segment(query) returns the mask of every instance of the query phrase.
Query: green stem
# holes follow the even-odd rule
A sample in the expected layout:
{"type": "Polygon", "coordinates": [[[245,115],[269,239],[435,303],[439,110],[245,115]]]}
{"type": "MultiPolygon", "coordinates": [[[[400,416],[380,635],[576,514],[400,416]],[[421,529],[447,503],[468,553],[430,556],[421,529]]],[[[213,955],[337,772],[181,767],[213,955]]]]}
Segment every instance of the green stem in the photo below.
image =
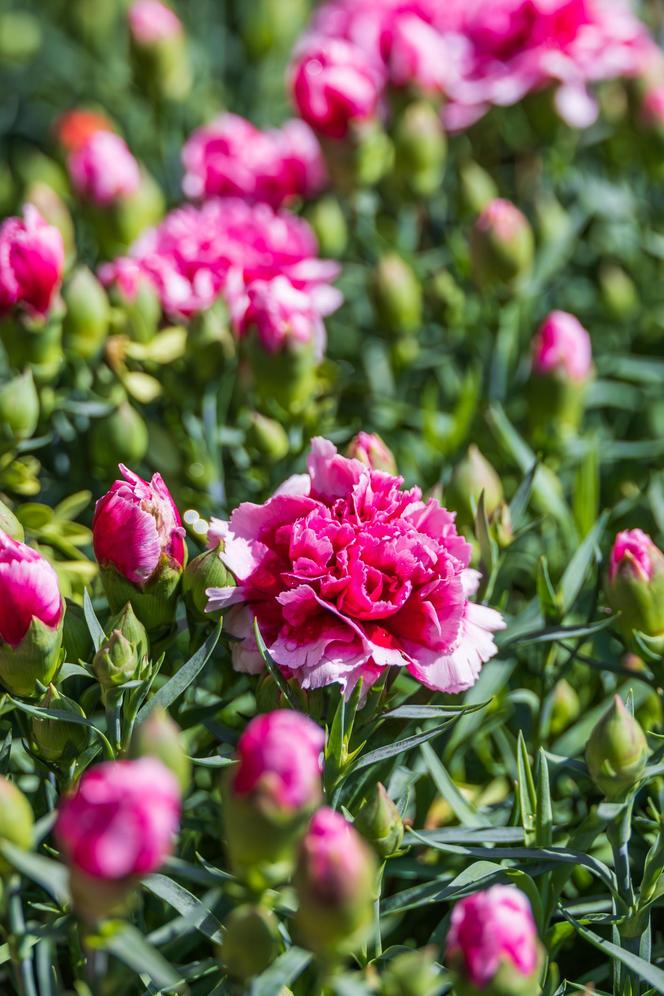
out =
{"type": "MultiPolygon", "coordinates": [[[[634,800],[633,794],[625,803],[616,819],[607,828],[607,837],[612,848],[618,892],[625,906],[626,918],[618,927],[621,945],[625,950],[637,955],[639,954],[640,938],[634,931],[634,918],[636,911],[636,901],[632,882],[629,855],[629,843],[631,836],[631,819],[634,800]]],[[[621,991],[624,996],[638,996],[640,989],[639,978],[627,969],[621,968],[622,987],[621,991]]]]}
{"type": "Polygon", "coordinates": [[[9,946],[16,976],[17,987],[21,996],[37,996],[32,960],[28,953],[25,934],[25,922],[21,898],[20,885],[20,878],[12,875],[8,890],[8,911],[11,934],[9,946]]]}

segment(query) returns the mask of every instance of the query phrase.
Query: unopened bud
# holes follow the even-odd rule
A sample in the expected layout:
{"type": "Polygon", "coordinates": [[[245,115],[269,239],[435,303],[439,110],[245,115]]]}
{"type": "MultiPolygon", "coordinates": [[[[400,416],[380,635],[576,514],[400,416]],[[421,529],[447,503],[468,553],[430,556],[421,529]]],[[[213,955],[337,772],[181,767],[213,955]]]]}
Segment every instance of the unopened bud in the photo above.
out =
{"type": "Polygon", "coordinates": [[[531,379],[528,385],[529,415],[533,436],[544,445],[548,436],[550,441],[552,423],[556,427],[557,435],[563,437],[576,431],[583,415],[586,387],[592,375],[592,354],[590,336],[575,316],[569,313],[557,310],[550,313],[539,328],[533,342],[533,363],[531,379]]]}
{"type": "Polygon", "coordinates": [[[579,715],[580,711],[580,703],[578,695],[573,687],[564,679],[560,679],[554,688],[550,727],[551,735],[556,736],[560,735],[579,715]]]}
{"type": "Polygon", "coordinates": [[[430,196],[440,188],[444,173],[447,145],[446,139],[439,113],[434,106],[425,100],[421,100],[408,105],[399,119],[395,129],[394,140],[395,158],[394,171],[399,184],[414,195],[420,197],[430,196]]]}
{"type": "Polygon", "coordinates": [[[128,601],[121,610],[110,617],[107,624],[107,628],[109,632],[117,630],[121,633],[134,649],[139,664],[143,662],[145,658],[149,656],[149,641],[146,629],[142,622],[136,617],[132,603],[128,601]]]}
{"type": "MultiPolygon", "coordinates": [[[[34,716],[31,721],[31,748],[36,755],[48,763],[66,767],[76,760],[87,745],[89,738],[88,730],[83,724],[56,719],[47,719],[34,716]]],[[[78,703],[58,692],[55,686],[50,684],[43,698],[37,703],[41,707],[70,713],[75,716],[85,718],[85,713],[78,703]]]]}
{"type": "Polygon", "coordinates": [[[105,342],[109,329],[110,309],[106,293],[94,274],[87,267],[79,266],[63,289],[63,298],[67,309],[63,323],[63,331],[65,348],[78,358],[89,361],[99,354],[105,342]]]}
{"type": "Polygon", "coordinates": [[[607,263],[601,267],[599,273],[600,287],[603,301],[610,315],[617,319],[623,319],[632,315],[639,306],[639,299],[638,292],[633,280],[621,267],[616,264],[607,263]]]}
{"type": "Polygon", "coordinates": [[[306,0],[294,0],[286,4],[281,0],[255,0],[248,4],[239,0],[238,7],[240,35],[251,59],[259,60],[265,57],[272,49],[288,45],[293,41],[304,23],[309,11],[306,0]]]}
{"type": "Polygon", "coordinates": [[[247,904],[235,908],[227,918],[224,924],[225,930],[219,953],[223,965],[230,975],[242,981],[246,981],[263,972],[277,957],[281,948],[278,920],[272,911],[260,906],[247,904]]]}
{"type": "Polygon", "coordinates": [[[457,511],[459,524],[470,525],[474,519],[475,509],[482,493],[484,497],[484,508],[489,518],[497,511],[504,498],[502,483],[497,473],[475,444],[471,444],[465,456],[455,468],[450,485],[446,493],[446,499],[453,509],[457,511]]]}
{"type": "Polygon", "coordinates": [[[397,475],[397,467],[394,455],[378,434],[372,433],[360,432],[349,443],[346,453],[348,457],[358,460],[366,466],[372,469],[393,475],[397,475]]]}
{"type": "Polygon", "coordinates": [[[313,341],[300,343],[291,339],[275,353],[268,352],[253,335],[247,343],[247,352],[256,391],[261,402],[266,404],[275,401],[287,412],[294,414],[302,412],[314,396],[316,389],[316,370],[318,363],[313,341]]]}
{"type": "Polygon", "coordinates": [[[400,954],[390,960],[387,964],[381,978],[380,996],[435,996],[440,990],[441,977],[440,972],[436,965],[433,952],[429,949],[410,951],[400,954]]]}
{"type": "Polygon", "coordinates": [[[470,239],[471,257],[474,277],[481,288],[497,286],[510,288],[531,269],[534,251],[534,241],[531,226],[523,213],[511,202],[499,198],[490,202],[483,210],[475,222],[470,239]]]}
{"type": "Polygon", "coordinates": [[[75,237],[74,226],[71,215],[64,201],[58,192],[49,184],[41,180],[36,180],[27,187],[24,197],[24,201],[35,206],[44,220],[59,230],[62,237],[65,253],[67,258],[71,257],[75,251],[75,237]]]}
{"type": "Polygon", "coordinates": [[[346,249],[348,241],[348,228],[345,216],[339,200],[333,196],[329,195],[319,199],[305,211],[306,217],[313,230],[317,240],[320,253],[323,257],[340,258],[346,249]]]}
{"type": "Polygon", "coordinates": [[[395,335],[414,335],[420,329],[422,322],[422,290],[421,285],[412,267],[401,257],[395,253],[390,253],[380,260],[373,274],[373,294],[378,320],[385,330],[395,335]]]}
{"type": "Polygon", "coordinates": [[[31,438],[37,427],[40,409],[38,397],[31,369],[26,369],[24,373],[0,384],[0,443],[15,443],[31,438]]]}
{"type": "Polygon", "coordinates": [[[611,706],[593,729],[586,747],[586,761],[589,772],[598,787],[608,799],[618,799],[637,783],[646,765],[648,750],[646,738],[640,726],[626,707],[620,697],[616,695],[611,706]]]}
{"type": "Polygon", "coordinates": [[[267,458],[272,462],[276,462],[282,459],[288,454],[290,447],[288,435],[285,429],[280,423],[257,412],[252,412],[247,435],[247,443],[261,455],[267,458]]]}
{"type": "Polygon", "coordinates": [[[129,756],[134,759],[145,756],[157,757],[176,777],[184,794],[188,788],[191,778],[191,763],[182,742],[180,728],[163,708],[154,707],[146,719],[135,727],[131,740],[129,756]]]}
{"type": "MultiPolygon", "coordinates": [[[[28,800],[18,787],[3,776],[0,776],[0,841],[6,841],[18,848],[25,851],[29,851],[33,844],[33,825],[34,821],[32,809],[28,800]]],[[[0,856],[0,876],[7,876],[11,871],[11,866],[4,857],[0,856]]]]}
{"type": "Polygon", "coordinates": [[[137,84],[155,100],[182,101],[190,91],[192,81],[183,27],[175,12],[159,0],[133,0],[128,13],[132,57],[137,84]]]}
{"type": "Polygon", "coordinates": [[[465,210],[473,216],[480,214],[488,205],[498,197],[498,190],[492,177],[474,160],[466,160],[460,167],[459,172],[461,200],[465,210]]]}
{"type": "Polygon", "coordinates": [[[111,414],[94,420],[90,432],[90,446],[93,462],[106,473],[113,472],[118,464],[136,465],[142,461],[147,451],[149,441],[147,428],[144,419],[127,401],[123,401],[111,414]]]}
{"type": "Polygon", "coordinates": [[[399,851],[404,837],[404,827],[402,818],[396,805],[388,795],[382,783],[377,783],[362,803],[355,820],[355,827],[372,846],[381,860],[385,860],[399,851]]]}
{"type": "Polygon", "coordinates": [[[627,644],[633,649],[639,650],[634,633],[643,633],[654,652],[664,653],[664,555],[645,532],[639,529],[618,532],[612,549],[606,582],[606,594],[609,605],[619,616],[617,625],[627,644]]]}
{"type": "Polygon", "coordinates": [[[224,588],[235,584],[233,577],[220,558],[220,548],[217,546],[198,555],[187,564],[183,575],[182,590],[190,619],[199,622],[209,622],[216,615],[205,612],[209,600],[206,592],[210,588],[224,588]]]}
{"type": "Polygon", "coordinates": [[[113,630],[110,635],[93,658],[92,669],[104,692],[108,691],[137,677],[139,664],[135,649],[119,630],[113,630]]]}

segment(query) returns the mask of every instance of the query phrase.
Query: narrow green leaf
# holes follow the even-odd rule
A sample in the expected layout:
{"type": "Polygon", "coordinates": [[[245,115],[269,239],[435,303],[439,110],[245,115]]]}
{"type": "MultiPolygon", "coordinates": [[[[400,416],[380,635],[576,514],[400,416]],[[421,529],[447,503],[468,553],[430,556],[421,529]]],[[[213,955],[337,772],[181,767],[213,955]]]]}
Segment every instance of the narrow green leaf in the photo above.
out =
{"type": "Polygon", "coordinates": [[[540,846],[547,846],[552,843],[553,827],[553,813],[550,788],[548,765],[545,751],[541,747],[538,752],[536,766],[536,792],[537,796],[536,809],[536,843],[540,846]]]}
{"type": "Polygon", "coordinates": [[[597,546],[608,519],[608,513],[604,512],[580,544],[564,572],[558,587],[564,612],[569,611],[575,602],[593,558],[597,555],[597,546]]]}
{"type": "Polygon", "coordinates": [[[181,976],[166,960],[157,949],[147,942],[139,930],[129,924],[123,924],[120,930],[108,937],[103,937],[103,947],[139,975],[147,975],[154,984],[160,989],[172,990],[180,987],[181,976]]]}
{"type": "Polygon", "coordinates": [[[538,464],[537,460],[534,460],[530,468],[523,479],[520,483],[511,501],[509,507],[512,525],[515,532],[520,528],[531,497],[535,475],[537,470],[538,464]]]}
{"type": "Polygon", "coordinates": [[[283,954],[260,976],[253,981],[249,989],[249,996],[273,996],[281,991],[283,987],[289,987],[298,978],[311,962],[312,954],[300,948],[293,946],[283,954]]]}
{"type": "Polygon", "coordinates": [[[95,651],[99,650],[106,638],[95,612],[87,589],[85,589],[83,596],[83,605],[84,615],[93,644],[95,651]]]}
{"type": "Polygon", "coordinates": [[[0,841],[0,851],[9,863],[19,872],[42,887],[48,893],[61,905],[67,905],[70,901],[68,882],[68,873],[66,867],[44,856],[21,850],[7,841],[0,841]]]}
{"type": "Polygon", "coordinates": [[[585,638],[610,627],[615,623],[615,616],[608,616],[602,619],[586,624],[548,627],[518,636],[512,640],[508,639],[504,641],[503,646],[542,643],[550,643],[563,640],[585,638]]]}
{"type": "Polygon", "coordinates": [[[266,646],[259,628],[257,619],[255,619],[253,628],[256,641],[259,651],[267,669],[290,707],[294,710],[298,711],[298,705],[294,698],[292,691],[282,674],[278,665],[271,656],[266,646]]]}
{"type": "Polygon", "coordinates": [[[474,806],[465,799],[455,784],[444,766],[428,743],[424,743],[419,746],[428,770],[439,793],[448,803],[459,820],[464,826],[473,827],[487,826],[488,820],[476,811],[474,806]]]}
{"type": "Polygon", "coordinates": [[[561,913],[574,927],[581,936],[601,952],[606,957],[610,957],[618,960],[647,983],[654,987],[658,993],[664,993],[664,971],[638,956],[601,937],[580,923],[566,911],[563,907],[559,907],[561,913]]]}
{"type": "Polygon", "coordinates": [[[176,910],[182,916],[188,918],[196,929],[210,940],[217,943],[221,940],[222,925],[210,910],[188,890],[163,874],[154,874],[147,877],[143,882],[143,886],[153,894],[163,900],[176,910]]]}
{"type": "Polygon", "coordinates": [[[583,537],[590,533],[598,517],[599,511],[600,482],[599,475],[600,464],[598,444],[596,440],[591,440],[588,445],[588,449],[577,470],[573,491],[572,506],[574,517],[579,535],[583,537]]]}
{"type": "Polygon", "coordinates": [[[21,700],[8,696],[18,710],[38,718],[71,723],[89,728],[100,739],[107,758],[114,759],[115,753],[105,734],[94,725],[91,720],[74,712],[31,705],[21,700]]]}
{"type": "Polygon", "coordinates": [[[439,706],[421,705],[402,705],[381,715],[381,720],[394,719],[417,719],[422,720],[439,718],[449,716],[460,716],[480,711],[490,705],[492,700],[488,699],[486,701],[470,705],[443,705],[439,706]]]}
{"type": "Polygon", "coordinates": [[[353,773],[408,751],[442,734],[455,719],[450,719],[432,730],[416,734],[391,744],[386,745],[360,757],[352,767],[353,773]]]}
{"type": "Polygon", "coordinates": [[[179,669],[139,711],[136,722],[141,722],[157,706],[168,709],[172,704],[194,681],[206,665],[218,643],[221,632],[221,623],[219,623],[201,646],[183,666],[179,669]]]}
{"type": "Polygon", "coordinates": [[[520,729],[518,736],[516,757],[517,761],[517,772],[518,796],[521,820],[524,831],[526,843],[531,843],[535,841],[537,799],[535,787],[524,737],[520,729]]]}

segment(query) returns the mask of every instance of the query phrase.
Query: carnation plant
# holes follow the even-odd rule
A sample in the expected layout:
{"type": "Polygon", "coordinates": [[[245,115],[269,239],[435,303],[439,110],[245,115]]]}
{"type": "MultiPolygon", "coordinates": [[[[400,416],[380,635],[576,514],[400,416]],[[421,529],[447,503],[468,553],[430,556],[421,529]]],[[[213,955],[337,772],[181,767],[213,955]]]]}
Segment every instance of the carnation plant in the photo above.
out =
{"type": "Polygon", "coordinates": [[[664,69],[658,5],[596,0],[353,0],[165,3],[161,1],[34,3],[0,13],[0,72],[5,91],[0,206],[0,992],[28,996],[170,993],[195,996],[562,996],[576,992],[638,996],[664,992],[662,664],[664,649],[664,522],[662,321],[664,69]]]}

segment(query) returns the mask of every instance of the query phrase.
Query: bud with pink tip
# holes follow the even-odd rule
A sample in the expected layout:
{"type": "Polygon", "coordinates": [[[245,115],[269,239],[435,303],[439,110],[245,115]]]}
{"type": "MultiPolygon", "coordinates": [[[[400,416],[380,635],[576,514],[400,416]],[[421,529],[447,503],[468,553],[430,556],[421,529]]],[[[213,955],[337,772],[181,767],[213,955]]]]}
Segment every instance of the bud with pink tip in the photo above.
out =
{"type": "Polygon", "coordinates": [[[295,933],[302,944],[319,955],[350,953],[362,944],[371,925],[376,884],[377,864],[373,852],[353,826],[339,813],[325,807],[316,812],[300,845],[294,880],[299,905],[295,920],[295,933]]]}
{"type": "Polygon", "coordinates": [[[592,356],[590,335],[575,316],[563,311],[557,310],[550,313],[541,325],[533,342],[533,354],[532,371],[529,387],[529,415],[534,435],[542,438],[551,437],[551,424],[555,425],[558,436],[572,435],[577,429],[583,415],[585,389],[592,375],[592,356]]]}
{"type": "Polygon", "coordinates": [[[153,96],[170,100],[182,100],[191,88],[191,75],[186,49],[186,40],[181,21],[172,9],[159,0],[135,0],[130,5],[127,16],[136,79],[140,86],[153,96]]]}
{"type": "Polygon", "coordinates": [[[93,133],[83,145],[71,153],[68,162],[69,171],[74,188],[82,199],[100,207],[106,207],[123,198],[130,197],[138,191],[140,184],[140,170],[137,162],[124,140],[118,135],[110,131],[99,130],[93,133]]]}
{"type": "Polygon", "coordinates": [[[163,479],[157,472],[148,483],[123,465],[119,466],[124,479],[115,481],[108,493],[97,502],[92,525],[94,552],[101,569],[101,575],[111,610],[117,613],[130,601],[138,619],[150,630],[172,623],[179,584],[186,559],[185,533],[179,512],[163,479]]]}
{"type": "Polygon", "coordinates": [[[540,992],[538,975],[542,959],[542,949],[529,902],[524,893],[512,886],[496,885],[488,889],[474,894],[459,901],[452,911],[451,924],[446,943],[445,961],[456,973],[455,990],[460,996],[532,996],[540,992]]]}
{"type": "Polygon", "coordinates": [[[311,815],[322,799],[321,778],[321,757],[324,744],[324,733],[314,722],[302,714],[287,710],[279,710],[256,717],[250,722],[239,740],[237,749],[238,765],[228,772],[223,784],[223,814],[226,839],[230,859],[235,871],[251,883],[282,880],[292,868],[293,849],[311,815]]]}
{"type": "Polygon", "coordinates": [[[611,553],[606,584],[607,601],[613,610],[620,613],[617,623],[619,630],[630,647],[639,652],[633,636],[635,631],[643,635],[654,652],[664,652],[664,553],[657,547],[648,534],[638,528],[617,533],[611,553]]]}
{"type": "Polygon", "coordinates": [[[525,215],[509,200],[497,198],[488,203],[477,218],[471,233],[470,248],[474,276],[480,287],[504,287],[509,289],[530,270],[533,258],[534,244],[532,229],[525,215]]]}
{"type": "Polygon", "coordinates": [[[347,449],[347,456],[358,460],[369,468],[393,475],[397,475],[397,467],[394,455],[389,448],[378,434],[360,431],[351,441],[347,449]]]}
{"type": "Polygon", "coordinates": [[[62,282],[65,257],[64,244],[59,230],[45,221],[34,205],[26,204],[23,218],[13,217],[5,220],[0,228],[0,315],[6,315],[16,308],[22,308],[32,317],[44,318],[49,312],[62,282]]]}
{"type": "Polygon", "coordinates": [[[74,791],[61,801],[54,833],[59,847],[69,867],[72,894],[77,912],[86,919],[95,920],[105,915],[125,900],[140,878],[157,870],[170,853],[179,822],[181,805],[180,789],[176,778],[161,762],[149,756],[137,760],[104,762],[84,774],[74,791]]]}
{"type": "Polygon", "coordinates": [[[59,589],[57,576],[53,568],[38,552],[0,531],[0,683],[14,695],[31,696],[37,693],[37,682],[46,685],[52,680],[60,665],[64,605],[59,589]]]}

